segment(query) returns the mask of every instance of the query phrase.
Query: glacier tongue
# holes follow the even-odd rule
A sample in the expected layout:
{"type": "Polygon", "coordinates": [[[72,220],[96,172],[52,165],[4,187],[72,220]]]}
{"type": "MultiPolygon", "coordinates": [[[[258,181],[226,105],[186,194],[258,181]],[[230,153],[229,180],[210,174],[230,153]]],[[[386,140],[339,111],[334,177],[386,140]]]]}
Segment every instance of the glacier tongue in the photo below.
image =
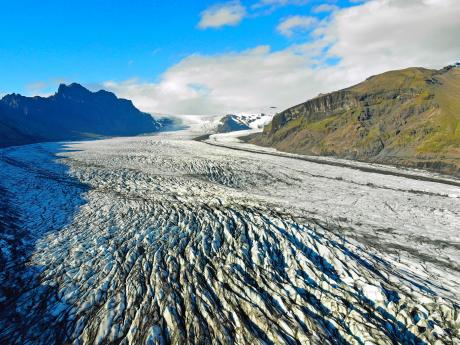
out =
{"type": "MultiPolygon", "coordinates": [[[[444,234],[451,230],[454,239],[459,201],[448,197],[454,187],[439,197],[426,190],[439,187],[419,184],[424,193],[411,193],[396,188],[397,180],[377,191],[381,199],[354,214],[360,236],[350,236],[333,217],[309,204],[318,197],[314,184],[326,184],[339,198],[346,194],[347,188],[355,189],[363,199],[377,187],[354,183],[349,185],[342,179],[310,175],[316,166],[307,162],[287,162],[292,160],[231,151],[165,135],[153,137],[116,139],[69,144],[41,144],[2,150],[0,158],[0,223],[10,229],[1,233],[3,271],[0,277],[0,343],[65,343],[182,344],[186,343],[263,344],[390,344],[454,343],[459,341],[460,313],[458,302],[458,267],[439,260],[426,260],[412,251],[395,254],[379,245],[372,246],[363,234],[368,229],[371,239],[373,221],[382,203],[391,197],[396,216],[382,220],[381,228],[407,223],[417,226],[414,214],[401,212],[408,197],[432,202],[432,223],[444,234]]],[[[450,256],[450,246],[435,247],[427,256],[450,256]]],[[[346,169],[336,168],[338,174],[350,174],[346,169]]]]}

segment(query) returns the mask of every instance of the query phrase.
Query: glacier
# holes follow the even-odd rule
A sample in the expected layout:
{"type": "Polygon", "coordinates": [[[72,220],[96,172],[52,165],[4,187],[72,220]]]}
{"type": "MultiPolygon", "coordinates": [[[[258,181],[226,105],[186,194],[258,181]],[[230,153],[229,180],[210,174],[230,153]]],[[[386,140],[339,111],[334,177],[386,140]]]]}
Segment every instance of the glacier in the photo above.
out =
{"type": "Polygon", "coordinates": [[[193,141],[194,131],[178,131],[150,136],[108,139],[93,141],[36,144],[0,150],[0,344],[40,344],[61,343],[84,344],[401,344],[454,344],[460,342],[460,188],[457,181],[434,176],[432,181],[416,179],[422,172],[404,171],[404,176],[398,176],[395,168],[386,167],[392,174],[364,171],[357,168],[337,166],[302,160],[294,155],[273,154],[269,149],[256,148],[235,139],[236,135],[214,135],[204,141],[193,141]]]}

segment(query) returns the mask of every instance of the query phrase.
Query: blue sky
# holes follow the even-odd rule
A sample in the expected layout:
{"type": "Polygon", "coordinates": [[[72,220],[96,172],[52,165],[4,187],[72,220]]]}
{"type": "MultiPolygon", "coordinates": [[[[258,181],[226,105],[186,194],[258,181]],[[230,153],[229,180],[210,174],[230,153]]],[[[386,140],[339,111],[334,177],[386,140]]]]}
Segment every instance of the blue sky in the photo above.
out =
{"type": "MultiPolygon", "coordinates": [[[[97,83],[104,80],[122,80],[136,77],[152,81],[166,69],[192,53],[211,54],[248,49],[255,46],[269,44],[275,49],[282,49],[297,39],[287,38],[277,33],[274,25],[289,15],[308,15],[318,2],[313,1],[304,6],[292,5],[270,10],[270,6],[252,11],[250,20],[242,20],[240,25],[205,30],[198,28],[201,13],[207,8],[219,2],[213,1],[167,1],[141,0],[125,1],[82,0],[78,1],[11,1],[2,3],[1,38],[0,71],[0,89],[3,93],[16,91],[29,94],[35,83],[51,83],[55,80],[77,81],[83,83],[97,83]]],[[[346,5],[348,1],[342,1],[336,5],[346,5]]],[[[314,16],[323,17],[326,13],[319,13],[314,16]]],[[[256,2],[248,2],[248,8],[256,2]]]]}
{"type": "MultiPolygon", "coordinates": [[[[268,83],[280,83],[278,90],[267,89],[267,99],[273,94],[276,105],[285,106],[321,91],[337,88],[384,69],[419,63],[436,66],[453,59],[460,52],[452,47],[436,59],[418,48],[431,43],[423,41],[422,34],[426,36],[426,28],[419,33],[421,41],[414,52],[398,52],[398,47],[411,37],[404,35],[404,21],[416,11],[423,21],[430,20],[430,12],[436,19],[431,21],[433,36],[450,31],[458,32],[454,16],[459,14],[459,1],[451,0],[333,0],[327,1],[305,0],[201,1],[160,1],[150,0],[114,1],[103,0],[57,1],[19,1],[7,1],[1,4],[0,73],[0,94],[17,92],[28,95],[53,93],[60,82],[79,82],[91,88],[104,87],[135,101],[136,105],[151,112],[192,113],[227,112],[235,105],[236,111],[252,111],[264,106],[261,96],[250,100],[246,94],[267,88],[268,83]],[[385,12],[398,30],[400,38],[385,27],[387,22],[385,12]],[[267,79],[264,84],[252,84],[253,79],[267,79]],[[232,85],[239,85],[245,85],[240,95],[232,85]],[[331,75],[337,75],[326,85],[323,77],[331,79],[331,75]],[[374,59],[376,66],[368,66],[369,59],[374,59]],[[288,78],[290,72],[293,76],[301,74],[302,78],[288,78]],[[425,60],[410,55],[424,54],[425,60]],[[348,53],[362,50],[359,56],[348,53]],[[356,71],[360,64],[369,67],[356,71]],[[393,36],[385,37],[385,31],[390,31],[393,36]],[[291,85],[294,92],[284,91],[291,85]],[[367,31],[373,33],[373,37],[366,36],[367,31]],[[229,94],[229,99],[224,99],[223,93],[229,94]],[[203,20],[210,20],[210,24],[203,24],[203,20]],[[393,19],[401,14],[402,20],[393,19]],[[220,81],[220,75],[227,75],[220,81]]],[[[452,46],[452,41],[447,40],[444,44],[452,46]]]]}

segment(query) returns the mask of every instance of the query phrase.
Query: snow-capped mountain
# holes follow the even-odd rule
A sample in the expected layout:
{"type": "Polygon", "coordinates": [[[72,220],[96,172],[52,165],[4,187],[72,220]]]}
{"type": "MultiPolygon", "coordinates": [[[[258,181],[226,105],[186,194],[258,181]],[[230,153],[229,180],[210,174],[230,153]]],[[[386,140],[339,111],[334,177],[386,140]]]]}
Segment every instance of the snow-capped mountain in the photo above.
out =
{"type": "Polygon", "coordinates": [[[242,114],[238,115],[234,114],[228,114],[221,118],[216,128],[217,133],[223,133],[251,129],[261,129],[272,120],[274,114],[268,114],[263,113],[259,114],[242,114]]]}

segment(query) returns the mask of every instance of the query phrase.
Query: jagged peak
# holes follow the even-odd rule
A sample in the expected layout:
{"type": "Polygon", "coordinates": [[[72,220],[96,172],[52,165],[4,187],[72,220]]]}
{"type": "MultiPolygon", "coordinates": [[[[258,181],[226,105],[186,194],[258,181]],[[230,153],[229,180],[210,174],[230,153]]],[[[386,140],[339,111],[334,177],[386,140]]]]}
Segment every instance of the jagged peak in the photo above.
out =
{"type": "Polygon", "coordinates": [[[92,93],[90,91],[81,85],[77,83],[72,83],[67,85],[62,83],[63,84],[60,84],[57,92],[56,95],[63,96],[68,96],[72,97],[79,96],[84,96],[92,93]]]}
{"type": "Polygon", "coordinates": [[[84,87],[81,84],[74,82],[70,84],[66,84],[62,83],[59,85],[58,92],[60,92],[68,90],[77,90],[77,89],[89,91],[89,90],[84,87]]]}

